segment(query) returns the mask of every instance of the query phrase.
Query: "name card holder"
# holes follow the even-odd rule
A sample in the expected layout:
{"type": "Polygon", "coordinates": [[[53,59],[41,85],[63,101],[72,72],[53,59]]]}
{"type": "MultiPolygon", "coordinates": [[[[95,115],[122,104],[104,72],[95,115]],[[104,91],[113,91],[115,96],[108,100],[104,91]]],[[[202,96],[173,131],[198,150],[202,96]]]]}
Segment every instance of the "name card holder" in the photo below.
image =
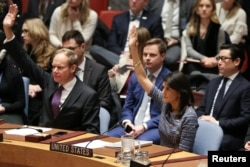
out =
{"type": "Polygon", "coordinates": [[[75,146],[66,144],[51,142],[50,145],[50,151],[54,151],[59,152],[71,154],[81,156],[89,157],[93,157],[93,149],[82,147],[75,146]]]}

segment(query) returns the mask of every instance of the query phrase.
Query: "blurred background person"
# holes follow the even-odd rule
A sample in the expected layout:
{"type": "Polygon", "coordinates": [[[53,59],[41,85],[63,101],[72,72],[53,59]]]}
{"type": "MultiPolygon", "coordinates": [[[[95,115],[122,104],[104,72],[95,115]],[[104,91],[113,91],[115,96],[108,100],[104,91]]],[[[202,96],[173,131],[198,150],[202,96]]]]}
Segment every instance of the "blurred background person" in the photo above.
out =
{"type": "Polygon", "coordinates": [[[25,98],[24,87],[22,77],[17,68],[13,65],[13,61],[7,56],[6,55],[6,49],[3,53],[3,49],[2,44],[5,36],[1,31],[0,34],[0,43],[1,41],[0,49],[1,53],[0,54],[0,118],[4,119],[4,122],[11,123],[20,124],[24,124],[24,120],[25,120],[24,116],[25,98]]]}
{"type": "Polygon", "coordinates": [[[55,8],[61,5],[67,1],[65,0],[28,0],[27,12],[26,10],[23,14],[24,19],[34,18],[38,18],[42,19],[47,28],[48,26],[49,28],[51,17],[55,8]]]}
{"type": "Polygon", "coordinates": [[[62,47],[62,43],[61,40],[64,33],[69,30],[77,30],[81,33],[85,40],[86,44],[86,49],[87,51],[91,43],[92,37],[94,33],[97,23],[97,18],[98,18],[97,14],[94,10],[90,10],[88,0],[66,0],[68,1],[55,9],[52,15],[50,24],[49,28],[50,40],[53,46],[57,47],[58,48],[62,47]]]}
{"type": "Polygon", "coordinates": [[[231,42],[235,44],[244,43],[245,41],[244,37],[245,37],[248,35],[247,18],[245,11],[243,10],[237,0],[223,0],[222,2],[218,2],[216,5],[216,13],[219,19],[221,26],[222,29],[227,32],[230,38],[231,42]]]}
{"type": "MultiPolygon", "coordinates": [[[[21,36],[23,40],[23,45],[24,49],[33,61],[44,70],[48,72],[51,72],[52,68],[51,64],[52,62],[52,57],[55,51],[55,49],[52,45],[49,40],[49,34],[47,29],[42,20],[38,18],[31,18],[33,19],[28,19],[23,23],[21,36]]],[[[40,117],[40,111],[42,104],[42,90],[38,84],[37,83],[36,78],[33,78],[29,77],[30,81],[29,90],[29,112],[28,116],[29,124],[36,125],[38,125],[39,115],[40,117]]],[[[23,74],[25,76],[29,76],[30,71],[24,71],[23,74]]]]}
{"type": "Polygon", "coordinates": [[[191,17],[186,29],[186,36],[185,41],[187,57],[200,61],[197,63],[187,62],[184,66],[183,72],[189,74],[195,71],[198,71],[203,73],[207,73],[218,74],[217,61],[215,57],[217,56],[221,44],[228,42],[228,37],[224,30],[222,29],[216,14],[216,5],[214,0],[196,0],[192,13],[191,17]]]}

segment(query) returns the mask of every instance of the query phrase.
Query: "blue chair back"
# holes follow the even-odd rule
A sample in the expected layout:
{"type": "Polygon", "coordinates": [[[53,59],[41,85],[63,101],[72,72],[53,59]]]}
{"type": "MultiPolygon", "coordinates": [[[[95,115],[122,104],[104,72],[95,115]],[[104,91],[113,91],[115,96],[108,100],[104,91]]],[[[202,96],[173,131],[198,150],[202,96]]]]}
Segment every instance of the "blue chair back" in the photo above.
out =
{"type": "Polygon", "coordinates": [[[193,152],[197,154],[204,155],[208,155],[208,151],[217,151],[220,147],[223,135],[223,131],[221,127],[220,126],[210,122],[201,120],[199,118],[198,122],[199,126],[197,130],[195,139],[193,147],[193,152]]]}

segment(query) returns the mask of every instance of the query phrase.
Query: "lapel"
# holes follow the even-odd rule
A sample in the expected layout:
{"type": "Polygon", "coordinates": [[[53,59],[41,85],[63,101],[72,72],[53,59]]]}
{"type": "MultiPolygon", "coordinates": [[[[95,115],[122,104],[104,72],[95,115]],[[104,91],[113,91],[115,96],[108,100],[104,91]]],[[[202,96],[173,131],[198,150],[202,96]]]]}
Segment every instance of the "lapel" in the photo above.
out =
{"type": "Polygon", "coordinates": [[[144,10],[143,9],[142,16],[140,18],[140,23],[139,27],[146,27],[148,18],[148,15],[146,11],[144,10]]]}
{"type": "Polygon", "coordinates": [[[213,103],[215,95],[219,86],[220,82],[222,78],[223,77],[218,77],[213,85],[211,86],[212,88],[213,89],[209,90],[211,92],[210,95],[207,96],[208,98],[206,98],[208,101],[208,106],[210,106],[209,113],[210,113],[213,103]],[[209,97],[213,97],[214,98],[211,98],[209,97]]]}
{"type": "Polygon", "coordinates": [[[77,101],[79,96],[80,96],[82,92],[82,88],[83,86],[81,81],[77,78],[77,81],[72,90],[69,94],[65,101],[62,105],[61,107],[62,107],[61,111],[60,111],[59,115],[64,112],[66,111],[66,112],[68,111],[64,109],[67,108],[65,109],[69,108],[65,106],[72,106],[77,101]]]}
{"type": "Polygon", "coordinates": [[[230,97],[233,92],[239,87],[240,87],[241,81],[242,79],[240,75],[238,74],[237,76],[232,82],[225,95],[222,102],[221,103],[221,107],[220,105],[219,111],[217,115],[217,117],[219,116],[222,110],[221,110],[224,106],[230,97]]]}

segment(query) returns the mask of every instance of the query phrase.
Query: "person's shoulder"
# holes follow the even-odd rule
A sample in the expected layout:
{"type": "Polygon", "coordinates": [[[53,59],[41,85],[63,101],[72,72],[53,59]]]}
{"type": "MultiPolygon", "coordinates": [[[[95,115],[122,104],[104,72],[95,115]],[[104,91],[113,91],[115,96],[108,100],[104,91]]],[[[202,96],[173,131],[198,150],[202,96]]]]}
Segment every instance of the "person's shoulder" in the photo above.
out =
{"type": "Polygon", "coordinates": [[[159,15],[154,13],[147,10],[143,10],[142,17],[146,17],[145,16],[149,18],[150,19],[157,19],[155,20],[160,19],[161,19],[161,15],[160,17],[159,15]]]}
{"type": "Polygon", "coordinates": [[[107,68],[103,65],[96,62],[90,59],[86,58],[86,64],[92,66],[93,68],[93,69],[105,72],[107,71],[107,68]]]}
{"type": "Polygon", "coordinates": [[[94,10],[90,9],[89,16],[89,18],[94,19],[92,18],[96,18],[97,20],[98,16],[98,15],[94,10]]]}
{"type": "Polygon", "coordinates": [[[78,79],[77,80],[75,86],[80,92],[79,93],[83,94],[81,95],[87,96],[92,95],[97,93],[94,89],[85,83],[81,81],[78,79]]]}
{"type": "Polygon", "coordinates": [[[171,72],[168,68],[164,67],[162,67],[161,74],[163,75],[167,75],[171,73],[171,72]]]}
{"type": "MultiPolygon", "coordinates": [[[[125,17],[129,17],[129,11],[125,11],[123,12],[122,12],[114,16],[113,20],[120,20],[120,19],[125,17]]],[[[122,21],[122,20],[121,19],[121,21],[122,21]]]]}

